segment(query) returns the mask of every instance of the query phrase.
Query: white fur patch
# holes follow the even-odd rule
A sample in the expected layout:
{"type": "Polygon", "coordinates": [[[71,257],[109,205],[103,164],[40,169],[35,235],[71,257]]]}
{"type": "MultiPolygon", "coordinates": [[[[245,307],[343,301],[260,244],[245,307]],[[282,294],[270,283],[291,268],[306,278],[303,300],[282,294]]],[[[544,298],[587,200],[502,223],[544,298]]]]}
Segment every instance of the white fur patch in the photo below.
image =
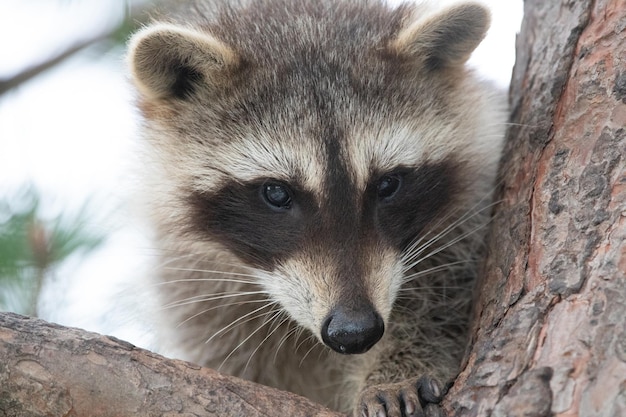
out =
{"type": "Polygon", "coordinates": [[[453,156],[460,162],[466,163],[472,177],[481,172],[492,175],[499,160],[502,144],[502,126],[494,124],[494,120],[503,120],[501,114],[506,107],[498,95],[488,96],[485,89],[472,88],[459,93],[468,97],[458,101],[458,110],[445,117],[426,111],[417,119],[381,120],[379,124],[371,123],[365,126],[356,126],[348,134],[345,145],[345,154],[349,160],[357,187],[363,190],[371,179],[372,173],[385,173],[401,167],[419,167],[428,162],[439,162],[448,157],[453,156]]]}
{"type": "Polygon", "coordinates": [[[205,174],[206,180],[196,180],[196,186],[206,191],[211,191],[228,182],[247,182],[268,179],[281,181],[290,184],[296,179],[298,186],[303,187],[310,192],[318,195],[323,186],[325,167],[325,158],[322,150],[311,140],[301,136],[297,138],[298,133],[283,132],[280,137],[276,132],[259,130],[255,132],[250,132],[245,137],[232,139],[229,143],[218,144],[210,149],[198,147],[195,162],[201,164],[194,172],[205,174]]]}
{"type": "MultiPolygon", "coordinates": [[[[286,261],[273,272],[258,272],[259,284],[267,291],[269,295],[283,307],[296,322],[308,329],[319,338],[323,321],[335,306],[341,302],[340,296],[346,297],[350,294],[340,295],[337,290],[338,286],[336,280],[341,280],[346,278],[338,276],[336,268],[331,261],[332,257],[325,257],[325,262],[308,257],[304,253],[286,261]]],[[[386,322],[389,318],[394,301],[403,282],[402,264],[398,255],[392,250],[379,248],[368,257],[369,264],[366,269],[369,273],[365,276],[359,277],[368,289],[369,300],[386,322]]]]}

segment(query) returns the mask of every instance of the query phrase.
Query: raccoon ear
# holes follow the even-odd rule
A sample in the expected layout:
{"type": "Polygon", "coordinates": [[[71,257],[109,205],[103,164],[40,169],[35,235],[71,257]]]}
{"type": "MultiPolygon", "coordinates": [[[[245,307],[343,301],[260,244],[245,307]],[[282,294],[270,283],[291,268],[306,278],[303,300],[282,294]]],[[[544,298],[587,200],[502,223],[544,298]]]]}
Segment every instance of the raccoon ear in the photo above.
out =
{"type": "Polygon", "coordinates": [[[161,23],[145,28],[133,36],[129,44],[128,60],[133,78],[139,90],[148,97],[165,99],[170,98],[186,99],[201,83],[217,85],[224,81],[227,75],[226,71],[236,65],[238,58],[234,51],[225,44],[206,33],[170,24],[161,23]]]}
{"type": "Polygon", "coordinates": [[[396,39],[391,43],[391,47],[394,51],[402,56],[408,56],[432,70],[436,69],[463,65],[485,36],[490,24],[490,11],[478,3],[466,3],[453,6],[445,9],[428,18],[417,20],[400,31],[396,39]]]}

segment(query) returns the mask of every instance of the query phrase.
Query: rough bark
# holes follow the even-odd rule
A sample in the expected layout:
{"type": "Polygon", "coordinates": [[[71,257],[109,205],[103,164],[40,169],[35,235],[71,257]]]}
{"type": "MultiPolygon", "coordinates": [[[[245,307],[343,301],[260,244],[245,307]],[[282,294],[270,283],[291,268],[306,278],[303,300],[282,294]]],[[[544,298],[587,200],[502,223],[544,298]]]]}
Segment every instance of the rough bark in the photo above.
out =
{"type": "Polygon", "coordinates": [[[158,416],[294,416],[337,417],[341,416],[298,396],[232,377],[224,376],[214,371],[181,361],[167,359],[116,339],[76,329],[72,329],[9,313],[0,313],[0,417],[28,417],[61,416],[69,417],[158,416]]]}
{"type": "MultiPolygon", "coordinates": [[[[451,416],[626,416],[626,1],[618,0],[543,1],[525,0],[525,19],[518,40],[518,55],[511,88],[512,123],[502,171],[501,202],[496,211],[484,279],[480,287],[474,340],[464,369],[443,404],[451,416]]],[[[0,409],[6,416],[221,415],[338,416],[303,399],[178,361],[171,361],[113,339],[7,314],[0,316],[0,409]]]]}
{"type": "Polygon", "coordinates": [[[525,18],[517,43],[517,59],[511,86],[512,119],[502,170],[501,203],[496,212],[490,243],[490,251],[480,292],[481,299],[473,345],[465,368],[444,404],[452,416],[626,416],[626,30],[626,4],[623,0],[563,1],[526,0],[525,18]]]}

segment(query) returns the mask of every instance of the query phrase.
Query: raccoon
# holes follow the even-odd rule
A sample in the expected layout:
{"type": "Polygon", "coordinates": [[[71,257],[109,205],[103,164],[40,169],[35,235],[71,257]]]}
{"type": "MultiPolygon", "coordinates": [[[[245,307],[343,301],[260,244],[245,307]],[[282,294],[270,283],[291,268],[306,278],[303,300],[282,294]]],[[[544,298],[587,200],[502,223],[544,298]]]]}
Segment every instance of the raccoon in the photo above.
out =
{"type": "Polygon", "coordinates": [[[415,416],[429,409],[435,414],[446,383],[455,377],[465,348],[472,297],[502,144],[506,107],[501,92],[466,69],[466,61],[487,32],[491,15],[481,4],[463,3],[437,10],[418,4],[390,5],[380,0],[260,0],[235,2],[197,1],[185,11],[157,20],[134,35],[129,44],[128,60],[143,121],[146,200],[161,259],[157,281],[164,313],[159,322],[162,340],[172,344],[180,357],[224,372],[302,395],[333,408],[360,416],[415,416]]]}

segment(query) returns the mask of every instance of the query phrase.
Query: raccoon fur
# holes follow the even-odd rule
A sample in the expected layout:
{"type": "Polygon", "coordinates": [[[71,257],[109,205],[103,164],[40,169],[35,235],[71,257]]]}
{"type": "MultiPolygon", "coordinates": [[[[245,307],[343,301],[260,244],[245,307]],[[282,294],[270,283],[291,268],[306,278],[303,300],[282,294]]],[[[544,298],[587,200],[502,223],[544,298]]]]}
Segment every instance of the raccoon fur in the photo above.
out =
{"type": "Polygon", "coordinates": [[[506,106],[501,93],[466,69],[466,60],[488,31],[489,11],[477,3],[464,3],[437,10],[414,4],[391,6],[380,0],[271,0],[195,2],[184,11],[158,20],[138,32],[130,42],[128,60],[144,121],[146,197],[161,259],[157,281],[164,314],[159,323],[163,341],[170,342],[183,358],[227,373],[297,393],[336,409],[366,416],[411,416],[436,407],[446,383],[455,377],[464,351],[472,297],[503,137],[506,106]]]}

